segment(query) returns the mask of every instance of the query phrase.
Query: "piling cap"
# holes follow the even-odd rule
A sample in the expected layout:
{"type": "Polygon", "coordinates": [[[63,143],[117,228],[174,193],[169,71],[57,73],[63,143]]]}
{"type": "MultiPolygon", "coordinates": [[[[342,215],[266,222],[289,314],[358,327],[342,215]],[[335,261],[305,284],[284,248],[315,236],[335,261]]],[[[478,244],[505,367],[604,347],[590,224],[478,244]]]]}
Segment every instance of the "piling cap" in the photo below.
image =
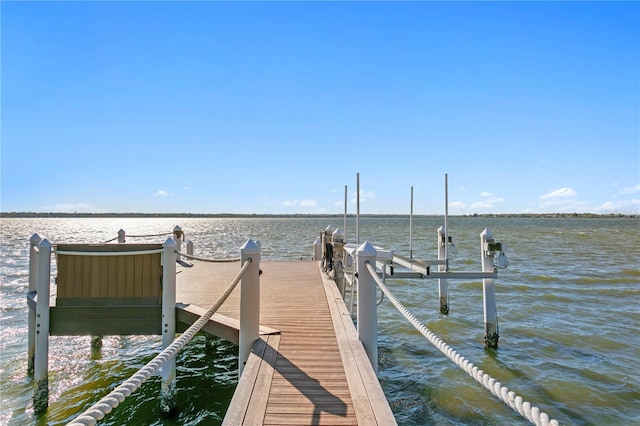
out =
{"type": "Polygon", "coordinates": [[[344,240],[344,233],[342,229],[341,228],[337,228],[332,234],[333,240],[335,242],[343,242],[344,240]]]}
{"type": "Polygon", "coordinates": [[[363,256],[361,255],[375,257],[377,253],[376,250],[372,244],[367,241],[366,241],[360,246],[359,246],[356,252],[358,256],[363,256]]]}
{"type": "Polygon", "coordinates": [[[241,253],[244,254],[256,254],[260,253],[260,248],[256,242],[250,239],[248,239],[241,248],[241,253]]]}
{"type": "Polygon", "coordinates": [[[328,225],[325,229],[325,233],[329,234],[333,233],[334,229],[331,225],[328,225]]]}
{"type": "Polygon", "coordinates": [[[480,236],[484,238],[493,238],[492,232],[488,229],[484,229],[480,236]]]}

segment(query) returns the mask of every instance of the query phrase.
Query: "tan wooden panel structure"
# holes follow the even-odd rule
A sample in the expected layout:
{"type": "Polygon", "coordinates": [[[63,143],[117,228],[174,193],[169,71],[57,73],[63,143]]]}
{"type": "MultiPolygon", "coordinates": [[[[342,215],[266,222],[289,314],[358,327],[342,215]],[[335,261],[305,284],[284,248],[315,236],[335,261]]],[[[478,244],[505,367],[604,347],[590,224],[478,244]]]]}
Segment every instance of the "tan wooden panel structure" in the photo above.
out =
{"type": "MultiPolygon", "coordinates": [[[[392,425],[396,423],[387,401],[361,344],[357,339],[353,324],[335,284],[321,273],[317,262],[262,262],[260,316],[261,336],[255,344],[223,423],[230,426],[245,425],[392,425]]],[[[206,307],[213,303],[240,270],[240,264],[214,264],[195,261],[193,267],[184,266],[178,269],[177,301],[206,307]]],[[[217,313],[237,319],[239,315],[239,286],[217,313]]]]}
{"type": "Polygon", "coordinates": [[[156,251],[162,248],[162,244],[58,244],[56,251],[57,274],[56,279],[56,295],[50,310],[51,319],[49,331],[51,335],[114,335],[161,334],[162,270],[161,252],[141,254],[143,252],[156,251]],[[115,256],[104,256],[104,252],[120,254],[115,256]]]}
{"type": "Polygon", "coordinates": [[[61,244],[56,248],[59,253],[56,259],[58,270],[56,281],[57,287],[57,298],[62,299],[111,297],[128,297],[156,298],[158,304],[162,295],[162,290],[160,278],[162,274],[161,253],[145,254],[132,254],[136,252],[147,251],[163,248],[161,244],[146,244],[142,245],[128,244],[92,245],[81,244],[61,244]],[[100,256],[104,252],[132,253],[131,255],[115,256],[100,256]],[[65,255],[64,252],[73,252],[96,253],[96,255],[65,255]]]}

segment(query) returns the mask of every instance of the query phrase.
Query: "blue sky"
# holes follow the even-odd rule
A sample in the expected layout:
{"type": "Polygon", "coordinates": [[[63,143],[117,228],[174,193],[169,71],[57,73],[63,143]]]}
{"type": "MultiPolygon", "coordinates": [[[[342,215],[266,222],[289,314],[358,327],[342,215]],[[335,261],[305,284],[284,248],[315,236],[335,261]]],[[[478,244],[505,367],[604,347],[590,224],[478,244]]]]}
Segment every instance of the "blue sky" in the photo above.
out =
{"type": "Polygon", "coordinates": [[[409,213],[411,186],[414,186],[414,214],[444,213],[444,174],[449,174],[449,214],[550,212],[638,213],[640,209],[640,2],[6,2],[1,2],[1,210],[46,212],[343,213],[344,187],[348,186],[348,212],[355,212],[356,174],[360,173],[361,213],[409,213]]]}

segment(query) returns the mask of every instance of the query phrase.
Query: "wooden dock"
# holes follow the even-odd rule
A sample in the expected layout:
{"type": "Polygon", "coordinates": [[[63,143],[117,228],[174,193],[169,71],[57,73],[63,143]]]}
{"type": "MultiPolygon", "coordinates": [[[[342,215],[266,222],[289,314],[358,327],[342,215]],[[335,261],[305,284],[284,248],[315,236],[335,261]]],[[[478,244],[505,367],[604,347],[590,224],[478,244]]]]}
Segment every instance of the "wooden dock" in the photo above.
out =
{"type": "MultiPolygon", "coordinates": [[[[357,339],[356,330],[334,282],[321,272],[317,262],[262,262],[260,268],[263,272],[260,285],[260,337],[255,343],[224,420],[224,425],[395,425],[396,421],[362,345],[357,339]]],[[[178,320],[192,322],[213,303],[235,277],[240,268],[240,263],[209,263],[194,261],[192,267],[183,261],[177,271],[178,320]]],[[[238,286],[204,330],[237,342],[237,330],[240,286],[238,286]]]]}

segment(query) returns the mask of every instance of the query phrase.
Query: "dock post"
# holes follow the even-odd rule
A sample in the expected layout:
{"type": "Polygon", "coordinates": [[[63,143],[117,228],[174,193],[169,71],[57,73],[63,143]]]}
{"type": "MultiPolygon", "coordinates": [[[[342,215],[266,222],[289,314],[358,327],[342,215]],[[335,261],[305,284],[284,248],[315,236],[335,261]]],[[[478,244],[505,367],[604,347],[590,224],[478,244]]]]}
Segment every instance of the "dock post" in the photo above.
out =
{"type": "Polygon", "coordinates": [[[341,295],[344,297],[345,284],[344,281],[344,270],[342,262],[344,255],[344,233],[341,228],[337,228],[332,234],[332,239],[334,259],[334,280],[337,285],[341,295]]]}
{"type": "MultiPolygon", "coordinates": [[[[448,289],[448,280],[446,279],[438,278],[439,297],[439,301],[440,305],[439,309],[441,314],[448,315],[449,310],[448,289]]],[[[446,239],[445,234],[444,227],[440,226],[437,231],[438,237],[438,260],[445,260],[446,252],[446,246],[448,242],[444,240],[446,239]]],[[[437,269],[441,272],[446,271],[446,265],[439,265],[437,269]]]]}
{"type": "MultiPolygon", "coordinates": [[[[491,278],[483,278],[483,285],[484,319],[484,329],[485,331],[483,339],[486,347],[497,348],[499,336],[497,321],[497,311],[495,293],[495,280],[491,278]]],[[[481,242],[481,250],[482,272],[494,272],[493,257],[494,255],[489,246],[494,240],[490,230],[486,229],[480,234],[481,242]]]]}
{"type": "Polygon", "coordinates": [[[46,411],[48,404],[48,370],[49,332],[50,314],[49,309],[50,287],[51,253],[52,245],[46,238],[38,244],[38,260],[36,318],[36,332],[34,366],[34,411],[38,413],[46,411]]]}
{"type": "Polygon", "coordinates": [[[187,254],[193,256],[193,252],[194,248],[193,242],[190,240],[188,240],[186,244],[186,248],[187,254]]]}
{"type": "Polygon", "coordinates": [[[376,256],[376,249],[367,241],[358,248],[356,253],[357,257],[358,288],[357,297],[357,327],[358,339],[362,342],[371,364],[377,375],[378,369],[377,323],[377,314],[376,283],[365,265],[369,263],[375,266],[376,256]]]}
{"type": "Polygon", "coordinates": [[[241,377],[245,365],[247,361],[254,342],[259,337],[260,303],[260,247],[253,240],[247,240],[241,248],[241,263],[243,267],[245,262],[251,259],[251,264],[241,279],[240,298],[240,320],[239,343],[238,377],[241,377]]]}
{"type": "MultiPolygon", "coordinates": [[[[33,295],[37,290],[38,264],[38,251],[37,247],[42,239],[38,234],[34,234],[30,239],[29,270],[29,281],[28,292],[33,295]]],[[[36,311],[30,304],[28,307],[28,356],[27,371],[28,375],[32,376],[34,372],[34,364],[36,333],[36,311]]]]}
{"type": "MultiPolygon", "coordinates": [[[[176,300],[176,261],[177,257],[176,250],[177,244],[172,238],[168,238],[163,245],[162,298],[162,346],[163,350],[169,346],[175,339],[176,321],[175,308],[176,300]]],[[[160,401],[161,411],[165,413],[171,412],[176,407],[176,361],[174,356],[163,364],[161,370],[161,390],[160,401]]]]}
{"type": "Polygon", "coordinates": [[[118,238],[117,240],[119,244],[122,244],[126,242],[126,234],[124,230],[122,229],[120,229],[117,234],[118,234],[118,238]]]}
{"type": "MultiPolygon", "coordinates": [[[[176,225],[173,230],[173,237],[175,241],[177,247],[176,248],[177,251],[180,252],[182,251],[182,242],[184,238],[184,232],[183,232],[181,227],[177,225],[176,225]]],[[[181,256],[178,254],[176,258],[177,260],[181,260],[181,256]]]]}
{"type": "Polygon", "coordinates": [[[322,259],[322,244],[320,238],[316,238],[316,239],[313,244],[313,254],[314,252],[313,259],[315,261],[321,261],[322,259]]]}

